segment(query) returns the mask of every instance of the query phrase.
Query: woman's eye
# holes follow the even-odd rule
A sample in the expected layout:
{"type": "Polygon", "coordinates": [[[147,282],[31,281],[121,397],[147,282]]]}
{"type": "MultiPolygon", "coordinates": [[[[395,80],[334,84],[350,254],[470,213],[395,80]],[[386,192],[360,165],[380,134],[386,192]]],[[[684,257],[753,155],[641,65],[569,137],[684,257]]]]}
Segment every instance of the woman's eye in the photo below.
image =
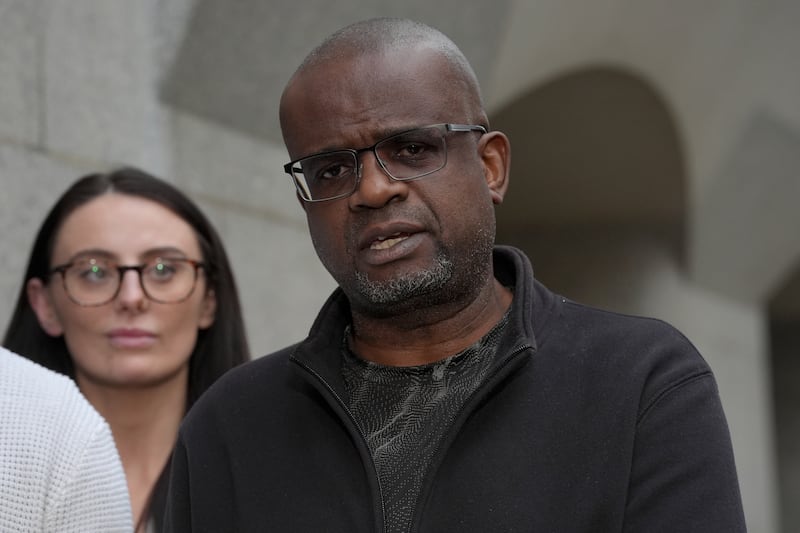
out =
{"type": "Polygon", "coordinates": [[[175,272],[175,267],[171,264],[167,262],[159,262],[148,268],[149,275],[154,278],[168,278],[172,276],[175,272]]]}
{"type": "Polygon", "coordinates": [[[88,263],[84,264],[77,264],[75,267],[75,271],[79,278],[91,282],[97,282],[102,281],[109,277],[109,269],[103,265],[92,263],[88,263]]]}
{"type": "Polygon", "coordinates": [[[106,278],[108,274],[107,270],[103,268],[97,266],[93,266],[83,271],[82,276],[89,279],[93,279],[100,280],[106,278]]]}

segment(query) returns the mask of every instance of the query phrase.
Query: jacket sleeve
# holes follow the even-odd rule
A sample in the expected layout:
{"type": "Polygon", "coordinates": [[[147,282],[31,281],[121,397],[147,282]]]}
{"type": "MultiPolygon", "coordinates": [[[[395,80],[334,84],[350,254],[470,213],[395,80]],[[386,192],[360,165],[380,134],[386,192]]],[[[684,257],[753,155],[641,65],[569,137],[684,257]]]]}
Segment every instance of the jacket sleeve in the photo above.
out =
{"type": "Polygon", "coordinates": [[[746,531],[730,437],[715,381],[710,371],[684,377],[681,381],[667,386],[642,407],[637,424],[631,475],[623,532],[628,533],[654,533],[661,532],[734,533],[746,531]]]}
{"type": "Polygon", "coordinates": [[[187,452],[182,437],[179,433],[178,440],[172,454],[169,486],[162,532],[167,533],[175,532],[188,533],[192,531],[190,488],[189,483],[189,473],[187,459],[187,452]]]}

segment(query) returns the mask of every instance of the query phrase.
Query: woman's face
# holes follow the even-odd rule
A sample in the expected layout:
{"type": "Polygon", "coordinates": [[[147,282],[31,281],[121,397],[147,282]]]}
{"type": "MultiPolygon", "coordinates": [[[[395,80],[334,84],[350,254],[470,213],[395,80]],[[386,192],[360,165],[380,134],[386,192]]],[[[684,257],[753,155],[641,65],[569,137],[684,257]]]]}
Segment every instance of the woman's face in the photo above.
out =
{"type": "MultiPolygon", "coordinates": [[[[72,301],[66,292],[60,274],[55,274],[46,286],[37,278],[28,282],[28,296],[43,328],[51,336],[63,335],[74,364],[77,382],[82,386],[143,387],[160,384],[187,375],[189,359],[196,343],[199,330],[213,324],[216,301],[212,291],[207,290],[205,275],[200,268],[195,288],[189,297],[177,303],[160,303],[150,300],[142,289],[136,270],[124,271],[116,297],[108,303],[93,307],[82,306],[72,301]]],[[[111,192],[98,197],[78,208],[66,218],[56,235],[50,268],[68,263],[78,258],[102,258],[118,265],[138,265],[159,257],[179,257],[202,261],[201,250],[194,230],[186,221],[158,203],[138,197],[111,192]]]]}

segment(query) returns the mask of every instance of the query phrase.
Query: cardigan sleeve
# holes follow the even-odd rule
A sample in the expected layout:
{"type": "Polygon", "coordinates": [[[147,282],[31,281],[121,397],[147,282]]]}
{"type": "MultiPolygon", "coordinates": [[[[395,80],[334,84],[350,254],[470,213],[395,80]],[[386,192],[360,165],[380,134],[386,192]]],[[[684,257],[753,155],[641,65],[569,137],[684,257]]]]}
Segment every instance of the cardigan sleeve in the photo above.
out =
{"type": "Polygon", "coordinates": [[[116,532],[132,532],[132,522],[127,485],[124,478],[121,474],[122,468],[110,430],[105,422],[98,417],[87,421],[92,427],[81,427],[87,437],[82,446],[76,450],[74,461],[68,463],[69,469],[64,472],[63,484],[55,487],[49,502],[45,519],[47,531],[116,532]]]}
{"type": "Polygon", "coordinates": [[[133,528],[127,485],[119,456],[108,424],[81,394],[72,380],[42,367],[0,347],[0,531],[48,531],[89,533],[98,532],[130,532],[133,528]]]}

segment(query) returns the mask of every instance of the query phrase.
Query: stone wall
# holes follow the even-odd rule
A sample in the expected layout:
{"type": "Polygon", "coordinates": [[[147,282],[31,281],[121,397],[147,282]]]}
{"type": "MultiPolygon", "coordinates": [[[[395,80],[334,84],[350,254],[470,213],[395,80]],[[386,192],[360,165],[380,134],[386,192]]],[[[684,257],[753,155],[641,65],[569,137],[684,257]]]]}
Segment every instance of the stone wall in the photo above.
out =
{"type": "Polygon", "coordinates": [[[614,261],[571,240],[562,254],[595,264],[594,276],[574,291],[599,304],[664,318],[682,329],[707,358],[716,372],[733,437],[750,531],[765,533],[779,532],[772,434],[768,336],[764,312],[772,290],[798,266],[796,193],[800,147],[800,69],[796,69],[800,4],[791,0],[715,2],[632,0],[461,1],[454,3],[302,0],[291,5],[275,2],[237,2],[237,13],[221,0],[0,0],[0,180],[5,194],[0,195],[0,293],[9,303],[0,308],[0,325],[5,325],[16,297],[34,233],[56,196],[79,175],[124,164],[139,166],[179,185],[203,207],[224,238],[239,282],[253,352],[257,356],[302,338],[334,283],[320,265],[307,234],[303,212],[281,167],[287,158],[276,131],[277,119],[264,128],[242,109],[264,109],[253,98],[275,102],[298,59],[325,34],[350,20],[379,14],[411,16],[438,26],[455,39],[475,64],[491,114],[520,95],[562,74],[583,68],[611,66],[641,77],[663,97],[677,130],[686,161],[686,229],[682,258],[669,250],[620,237],[614,261]],[[214,81],[235,91],[214,93],[204,105],[191,83],[214,81]],[[249,76],[248,63],[262,62],[269,66],[249,76]],[[239,61],[238,68],[220,68],[220,61],[239,61]],[[210,50],[225,41],[222,57],[210,50]],[[227,94],[240,94],[249,101],[238,102],[227,94]]]}

